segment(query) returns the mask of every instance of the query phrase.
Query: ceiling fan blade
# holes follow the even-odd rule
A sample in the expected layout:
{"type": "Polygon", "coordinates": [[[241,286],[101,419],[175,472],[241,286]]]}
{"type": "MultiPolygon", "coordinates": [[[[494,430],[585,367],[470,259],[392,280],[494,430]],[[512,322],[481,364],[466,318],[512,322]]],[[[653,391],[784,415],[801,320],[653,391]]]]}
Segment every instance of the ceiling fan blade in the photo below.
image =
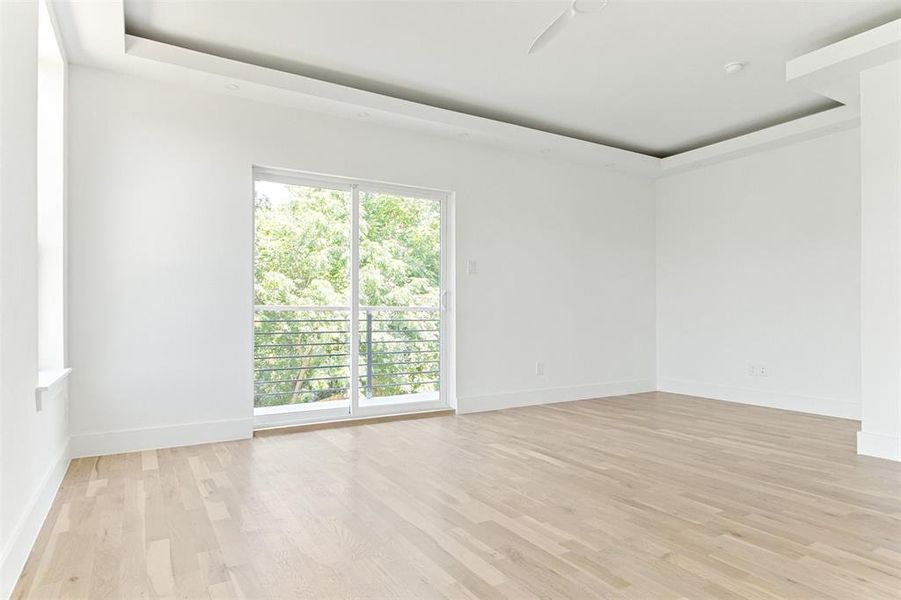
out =
{"type": "Polygon", "coordinates": [[[568,22],[577,15],[573,4],[564,10],[533,42],[527,53],[532,54],[540,50],[544,47],[565,28],[568,22]]]}

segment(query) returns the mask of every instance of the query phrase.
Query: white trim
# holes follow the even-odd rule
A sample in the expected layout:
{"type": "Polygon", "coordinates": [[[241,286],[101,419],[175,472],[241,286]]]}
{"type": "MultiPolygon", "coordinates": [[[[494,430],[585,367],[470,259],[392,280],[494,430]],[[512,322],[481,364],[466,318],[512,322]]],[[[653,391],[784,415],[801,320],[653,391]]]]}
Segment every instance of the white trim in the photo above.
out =
{"type": "Polygon", "coordinates": [[[643,379],[607,382],[575,386],[506,392],[458,398],[457,412],[463,414],[499,410],[510,408],[590,399],[650,392],[656,391],[654,379],[643,379]]]}
{"type": "Polygon", "coordinates": [[[53,34],[56,40],[56,44],[63,64],[67,67],[69,62],[69,58],[60,29],[58,16],[56,14],[55,2],[48,0],[42,0],[41,2],[46,8],[48,17],[53,30],[53,34]]]}
{"type": "Polygon", "coordinates": [[[69,445],[67,441],[57,460],[47,473],[23,512],[23,516],[13,528],[5,546],[0,554],[0,599],[10,597],[47,516],[68,468],[69,462],[69,445]]]}
{"type": "Polygon", "coordinates": [[[403,196],[415,200],[429,200],[442,202],[446,199],[447,195],[446,191],[415,186],[404,185],[366,181],[366,182],[361,181],[359,185],[359,191],[365,193],[403,196]]]}
{"type": "Polygon", "coordinates": [[[427,391],[425,392],[414,392],[383,396],[375,396],[365,399],[361,405],[364,407],[393,406],[406,404],[419,405],[423,403],[432,403],[440,400],[440,394],[436,391],[427,391]]]}
{"type": "Polygon", "coordinates": [[[444,361],[441,366],[443,379],[439,389],[442,395],[442,399],[450,408],[457,409],[458,404],[456,394],[456,297],[455,229],[456,210],[456,193],[449,193],[447,199],[443,204],[442,227],[442,269],[442,283],[444,287],[443,297],[444,301],[441,316],[441,347],[442,355],[439,359],[444,361]]]}
{"type": "Polygon", "coordinates": [[[360,346],[359,317],[360,306],[359,299],[359,275],[360,259],[359,254],[360,238],[359,219],[360,215],[359,188],[358,184],[352,184],[351,201],[350,266],[350,275],[349,280],[351,297],[350,322],[350,346],[349,351],[350,379],[350,403],[348,416],[356,416],[359,408],[359,395],[360,391],[359,370],[360,358],[359,354],[360,346]]]}
{"type": "MultiPolygon", "coordinates": [[[[250,383],[248,393],[249,410],[252,420],[256,420],[256,385],[254,376],[256,365],[256,351],[255,347],[257,307],[256,302],[256,237],[257,233],[256,194],[257,168],[251,164],[250,168],[248,205],[250,212],[250,258],[247,279],[250,283],[248,287],[249,301],[249,313],[247,321],[250,345],[247,349],[249,358],[247,368],[250,375],[250,383]]],[[[269,309],[272,307],[262,306],[262,308],[269,309]]]]}
{"type": "Polygon", "coordinates": [[[38,411],[43,410],[43,402],[45,398],[53,398],[62,390],[68,377],[72,370],[71,368],[65,368],[61,369],[56,369],[42,370],[38,372],[38,382],[35,391],[35,406],[38,411]]]}
{"type": "Polygon", "coordinates": [[[307,187],[321,187],[338,191],[351,192],[356,185],[358,192],[367,192],[398,195],[420,200],[433,200],[440,201],[446,198],[448,191],[421,186],[371,180],[362,178],[319,173],[286,168],[267,166],[253,166],[254,179],[307,187]]]}
{"type": "Polygon", "coordinates": [[[125,55],[197,72],[203,75],[196,77],[195,84],[211,91],[221,91],[228,82],[244,81],[240,89],[230,95],[282,105],[298,107],[327,105],[334,112],[351,115],[363,109],[375,117],[410,123],[423,122],[435,124],[449,132],[468,131],[485,140],[502,140],[515,147],[537,155],[540,148],[550,148],[556,156],[596,165],[616,163],[618,169],[637,174],[652,175],[659,169],[659,159],[644,154],[500,121],[419,103],[222,57],[132,35],[125,34],[125,55]]]}
{"type": "Polygon", "coordinates": [[[255,415],[259,416],[278,415],[296,412],[317,412],[333,410],[347,412],[350,405],[349,399],[342,399],[338,400],[326,400],[304,403],[264,406],[255,408],[255,415]]]}
{"type": "Polygon", "coordinates": [[[738,158],[782,147],[859,126],[860,116],[857,107],[842,106],[755,131],[751,133],[661,159],[659,176],[663,177],[738,158]]]}
{"type": "Polygon", "coordinates": [[[446,403],[440,400],[424,401],[398,402],[393,404],[378,405],[370,406],[360,406],[354,417],[362,417],[391,416],[399,414],[408,414],[427,411],[444,410],[449,408],[446,403]]]}
{"type": "Polygon", "coordinates": [[[450,293],[448,285],[448,270],[447,266],[448,254],[446,246],[448,242],[448,222],[447,217],[450,194],[445,194],[443,198],[438,198],[439,206],[439,285],[438,312],[439,371],[438,398],[445,408],[450,406],[449,398],[447,390],[450,377],[448,373],[448,330],[447,323],[450,310],[449,299],[450,293]]]}
{"type": "Polygon", "coordinates": [[[365,425],[367,421],[381,416],[402,417],[410,415],[415,415],[433,413],[443,413],[452,410],[445,406],[438,406],[434,407],[418,407],[417,409],[400,412],[393,411],[393,412],[381,414],[368,414],[360,416],[350,417],[351,416],[334,419],[313,421],[304,421],[289,423],[274,424],[269,426],[259,427],[255,430],[260,431],[274,430],[296,426],[316,424],[342,423],[346,422],[353,423],[359,422],[360,425],[365,425]]]}
{"type": "Polygon", "coordinates": [[[351,417],[349,404],[341,406],[321,407],[316,407],[314,403],[310,403],[311,408],[300,408],[296,405],[285,405],[285,410],[279,411],[263,411],[259,408],[254,409],[253,425],[255,430],[276,427],[298,424],[313,423],[343,419],[351,417]]]}
{"type": "Polygon", "coordinates": [[[48,369],[39,371],[38,376],[38,382],[36,388],[36,392],[40,393],[54,390],[60,386],[68,377],[72,370],[71,368],[64,368],[62,369],[48,369]]]}
{"type": "Polygon", "coordinates": [[[324,188],[344,192],[351,192],[353,183],[344,178],[321,174],[302,172],[293,170],[254,166],[253,169],[254,181],[261,180],[296,186],[319,188],[324,188]]]}
{"type": "Polygon", "coordinates": [[[658,381],[658,391],[738,403],[847,419],[860,420],[860,403],[832,398],[815,397],[781,392],[709,383],[662,379],[658,381]]]}
{"type": "Polygon", "coordinates": [[[898,60],[901,55],[901,18],[889,22],[805,54],[786,63],[786,80],[793,84],[803,86],[814,92],[848,105],[858,105],[860,98],[859,74],[863,71],[890,62],[898,60]]]}
{"type": "Polygon", "coordinates": [[[857,437],[857,454],[897,461],[901,461],[901,436],[861,431],[859,431],[857,437]]]}
{"type": "MultiPolygon", "coordinates": [[[[788,61],[786,65],[786,80],[791,81],[826,69],[833,68],[847,61],[858,60],[875,52],[889,50],[885,54],[891,59],[897,59],[899,50],[901,50],[901,18],[889,22],[831,44],[812,51],[788,61]]],[[[874,65],[867,63],[867,67],[874,65]]]]}
{"type": "Polygon", "coordinates": [[[253,417],[204,422],[190,423],[102,432],[73,434],[70,441],[71,457],[74,458],[122,453],[229,441],[251,438],[253,429],[253,417]]]}
{"type": "MultiPolygon", "coordinates": [[[[355,412],[351,414],[349,405],[337,407],[308,408],[312,405],[287,405],[283,411],[257,412],[254,418],[254,430],[327,422],[335,422],[382,416],[389,416],[443,410],[450,408],[440,397],[436,400],[403,400],[404,396],[396,396],[400,401],[390,403],[358,406],[355,412]]],[[[419,394],[409,394],[413,398],[419,394]]]]}

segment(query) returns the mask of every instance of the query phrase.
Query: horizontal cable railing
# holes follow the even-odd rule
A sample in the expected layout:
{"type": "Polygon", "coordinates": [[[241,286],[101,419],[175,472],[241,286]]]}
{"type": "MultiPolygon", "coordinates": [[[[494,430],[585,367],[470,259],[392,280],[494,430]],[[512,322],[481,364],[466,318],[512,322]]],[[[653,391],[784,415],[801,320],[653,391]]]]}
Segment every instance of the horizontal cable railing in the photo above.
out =
{"type": "MultiPolygon", "coordinates": [[[[255,353],[255,406],[268,406],[350,399],[351,320],[349,307],[335,306],[293,306],[259,305],[255,307],[254,331],[255,353]]],[[[437,392],[440,384],[440,315],[438,307],[417,307],[361,306],[358,317],[359,339],[359,387],[361,400],[426,392],[437,392]]]]}
{"type": "MultiPolygon", "coordinates": [[[[255,312],[265,311],[272,312],[325,312],[330,311],[339,312],[343,311],[348,312],[350,308],[341,306],[283,305],[255,305],[255,312]]],[[[361,305],[359,310],[366,310],[374,312],[433,312],[437,313],[438,308],[432,307],[413,307],[409,306],[405,307],[395,306],[375,306],[361,305]]]]}

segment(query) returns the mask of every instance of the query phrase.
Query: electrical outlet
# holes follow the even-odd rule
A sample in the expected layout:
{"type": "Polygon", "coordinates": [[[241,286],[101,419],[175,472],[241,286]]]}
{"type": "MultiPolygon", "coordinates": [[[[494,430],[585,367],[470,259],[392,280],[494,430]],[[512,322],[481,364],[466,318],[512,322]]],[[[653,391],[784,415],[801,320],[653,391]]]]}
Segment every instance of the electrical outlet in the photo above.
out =
{"type": "Polygon", "coordinates": [[[750,363],[748,366],[748,374],[753,377],[768,377],[768,371],[766,366],[758,364],[750,363]]]}
{"type": "Polygon", "coordinates": [[[473,275],[477,274],[478,270],[477,262],[474,260],[468,260],[467,263],[467,273],[471,275],[473,275]]]}
{"type": "Polygon", "coordinates": [[[544,375],[544,363],[540,361],[539,360],[536,364],[535,368],[535,372],[537,376],[541,376],[544,375]]]}

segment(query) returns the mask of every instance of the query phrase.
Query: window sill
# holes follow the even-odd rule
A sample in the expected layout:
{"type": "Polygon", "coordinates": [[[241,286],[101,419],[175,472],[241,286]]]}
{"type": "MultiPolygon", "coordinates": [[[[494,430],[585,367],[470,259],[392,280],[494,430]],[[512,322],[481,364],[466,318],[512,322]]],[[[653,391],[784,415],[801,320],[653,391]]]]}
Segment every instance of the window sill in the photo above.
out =
{"type": "Polygon", "coordinates": [[[65,381],[72,370],[71,368],[65,368],[61,369],[50,369],[38,371],[38,381],[36,391],[39,394],[52,391],[59,387],[65,381]]]}

